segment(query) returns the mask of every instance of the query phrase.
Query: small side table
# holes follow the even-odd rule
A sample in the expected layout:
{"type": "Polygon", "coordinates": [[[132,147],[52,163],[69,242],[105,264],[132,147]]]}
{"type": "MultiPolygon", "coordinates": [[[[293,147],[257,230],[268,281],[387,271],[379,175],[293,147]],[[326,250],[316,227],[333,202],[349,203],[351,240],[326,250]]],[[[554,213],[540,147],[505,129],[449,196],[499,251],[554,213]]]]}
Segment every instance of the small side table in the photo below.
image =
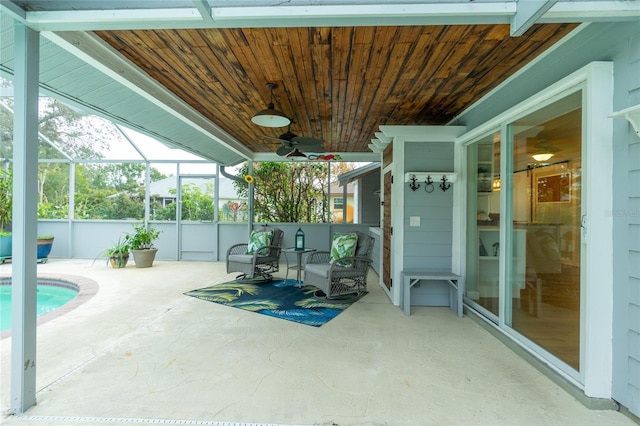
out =
{"type": "Polygon", "coordinates": [[[298,286],[301,286],[301,272],[304,268],[302,262],[302,258],[303,254],[314,252],[317,250],[314,248],[306,248],[302,250],[297,250],[293,247],[282,249],[285,254],[285,258],[287,263],[287,269],[286,273],[285,280],[288,278],[288,274],[290,269],[296,269],[297,271],[296,279],[297,279],[298,286]],[[289,260],[288,253],[295,253],[297,256],[295,264],[290,265],[289,260]]]}

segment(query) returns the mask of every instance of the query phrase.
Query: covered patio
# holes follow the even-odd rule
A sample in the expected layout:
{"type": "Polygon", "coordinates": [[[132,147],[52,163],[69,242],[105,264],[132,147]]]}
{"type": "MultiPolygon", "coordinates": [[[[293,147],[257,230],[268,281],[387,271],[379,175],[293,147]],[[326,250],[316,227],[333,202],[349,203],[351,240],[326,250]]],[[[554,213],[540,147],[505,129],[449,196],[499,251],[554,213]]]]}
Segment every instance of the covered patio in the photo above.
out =
{"type": "MultiPolygon", "coordinates": [[[[621,413],[588,409],[467,316],[460,318],[446,307],[414,307],[409,318],[390,303],[372,271],[369,278],[369,294],[322,327],[312,327],[186,297],[183,292],[232,279],[225,271],[223,262],[160,262],[148,269],[111,269],[99,261],[54,259],[38,266],[38,276],[85,277],[99,284],[99,291],[81,306],[38,327],[38,349],[37,405],[22,415],[3,417],[3,425],[191,424],[210,425],[283,424],[318,425],[479,424],[590,424],[629,425],[634,423],[621,413]]],[[[1,339],[2,371],[8,371],[11,338],[1,339]]],[[[8,398],[9,380],[2,380],[3,412],[8,398]]],[[[2,274],[10,272],[10,265],[3,265],[2,274]]]]}
{"type": "MultiPolygon", "coordinates": [[[[2,51],[0,76],[11,80],[15,89],[14,153],[2,156],[13,162],[13,264],[2,267],[1,274],[14,274],[14,336],[0,340],[3,372],[1,407],[6,424],[500,424],[632,424],[639,406],[638,300],[638,185],[639,166],[638,1],[547,0],[538,2],[482,0],[288,2],[191,0],[95,2],[3,0],[0,5],[2,51]],[[217,167],[197,179],[219,179],[218,168],[265,161],[288,161],[299,146],[308,161],[378,162],[381,174],[370,194],[377,217],[354,224],[377,236],[378,262],[369,275],[369,294],[324,326],[317,329],[189,298],[183,292],[230,280],[221,262],[226,246],[255,227],[250,214],[246,223],[220,225],[218,217],[195,228],[169,222],[160,243],[163,256],[152,270],[114,270],[86,259],[83,233],[95,240],[129,229],[130,223],[101,221],[99,235],[87,229],[71,207],[66,223],[37,221],[37,100],[43,93],[211,162],[217,167]],[[559,260],[576,274],[561,308],[571,311],[572,346],[552,332],[568,322],[537,308],[553,304],[541,278],[528,290],[525,272],[546,273],[532,263],[522,228],[540,224],[557,226],[557,237],[567,243],[559,260]],[[35,276],[75,275],[92,280],[100,290],[80,307],[36,327],[35,276]],[[446,282],[409,288],[405,298],[403,272],[417,267],[457,274],[466,316],[460,318],[441,304],[451,296],[446,282]],[[36,231],[61,226],[58,251],[49,264],[35,264],[36,231]],[[274,104],[287,123],[277,127],[258,126],[253,119],[274,104]],[[553,164],[532,163],[541,141],[553,142],[553,164]],[[558,182],[560,196],[544,197],[546,182],[558,182]],[[534,333],[518,322],[520,312],[540,328],[534,333]],[[432,188],[435,175],[443,174],[441,190],[432,188]],[[323,142],[303,149],[300,140],[323,142]],[[426,178],[419,192],[414,175],[426,178]],[[397,307],[407,302],[411,316],[397,307]]],[[[326,249],[331,234],[345,224],[316,223],[306,234],[309,245],[326,249]]],[[[144,222],[150,222],[150,164],[146,161],[144,222]]],[[[298,223],[281,224],[290,237],[298,223]]]]}

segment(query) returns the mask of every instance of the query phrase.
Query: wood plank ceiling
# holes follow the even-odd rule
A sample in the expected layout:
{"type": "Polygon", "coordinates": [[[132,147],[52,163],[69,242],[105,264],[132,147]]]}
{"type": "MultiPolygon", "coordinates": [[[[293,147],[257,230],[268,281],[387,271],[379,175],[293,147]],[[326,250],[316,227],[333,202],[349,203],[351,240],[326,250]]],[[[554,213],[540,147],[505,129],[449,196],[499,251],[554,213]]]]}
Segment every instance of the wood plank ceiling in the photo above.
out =
{"type": "Polygon", "coordinates": [[[97,31],[96,34],[155,79],[254,152],[274,152],[280,144],[264,135],[275,136],[285,132],[286,128],[271,129],[258,126],[249,121],[256,111],[265,109],[271,98],[267,82],[279,84],[274,93],[274,106],[292,118],[291,130],[298,135],[323,139],[326,152],[370,152],[368,145],[381,125],[440,125],[446,123],[563,37],[577,25],[573,24],[537,24],[520,37],[509,37],[509,25],[397,26],[369,27],[254,28],[114,31],[97,31]]]}

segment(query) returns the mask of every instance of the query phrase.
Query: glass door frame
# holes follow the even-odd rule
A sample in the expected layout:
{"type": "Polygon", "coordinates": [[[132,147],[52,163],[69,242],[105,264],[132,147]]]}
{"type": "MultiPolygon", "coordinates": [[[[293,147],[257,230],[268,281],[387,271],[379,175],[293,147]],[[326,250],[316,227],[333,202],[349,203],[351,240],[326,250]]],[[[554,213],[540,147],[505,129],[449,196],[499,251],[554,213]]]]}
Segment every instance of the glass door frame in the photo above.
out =
{"type": "MultiPolygon", "coordinates": [[[[613,137],[611,117],[613,102],[613,65],[609,62],[593,62],[482,124],[458,138],[456,142],[462,161],[461,168],[466,167],[467,146],[499,128],[501,135],[501,202],[501,218],[507,206],[511,206],[509,197],[513,184],[506,159],[510,158],[509,125],[516,120],[577,91],[582,91],[582,200],[581,273],[580,345],[581,372],[568,368],[548,353],[506,325],[504,299],[501,303],[497,328],[552,369],[579,388],[583,388],[586,395],[595,397],[610,395],[612,375],[612,346],[613,264],[612,217],[606,213],[612,211],[612,143],[613,137]]],[[[504,259],[510,244],[507,240],[507,224],[510,216],[506,215],[500,226],[500,257],[504,259]]],[[[460,232],[458,251],[464,258],[459,262],[466,274],[466,245],[472,242],[466,232],[460,232]]],[[[499,281],[501,295],[505,295],[507,266],[501,261],[499,281]]],[[[461,211],[467,211],[464,207],[468,199],[468,188],[462,188],[456,200],[461,211]]],[[[468,217],[458,217],[460,230],[466,230],[468,217]]]]}

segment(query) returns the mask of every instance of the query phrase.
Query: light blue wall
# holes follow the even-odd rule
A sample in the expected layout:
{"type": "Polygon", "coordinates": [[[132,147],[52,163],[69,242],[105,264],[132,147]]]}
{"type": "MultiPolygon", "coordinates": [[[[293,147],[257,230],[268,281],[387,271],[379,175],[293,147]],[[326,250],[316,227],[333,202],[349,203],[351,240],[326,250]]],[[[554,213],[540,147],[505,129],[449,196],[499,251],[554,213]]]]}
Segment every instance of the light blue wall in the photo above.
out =
{"type": "MultiPolygon", "coordinates": [[[[626,119],[615,119],[613,123],[614,127],[614,186],[613,190],[614,252],[614,278],[613,282],[614,300],[613,337],[614,341],[613,360],[614,364],[613,397],[627,407],[635,414],[640,416],[640,139],[626,119]]],[[[640,24],[637,24],[635,33],[620,41],[618,53],[613,56],[614,64],[614,110],[621,110],[627,107],[640,104],[640,24]]]]}
{"type": "MultiPolygon", "coordinates": [[[[50,258],[74,258],[87,259],[102,258],[105,249],[112,245],[126,232],[131,232],[134,221],[75,221],[70,224],[63,220],[40,220],[38,224],[38,235],[53,234],[55,238],[50,258]]],[[[188,224],[192,227],[200,227],[202,237],[188,244],[190,248],[194,247],[206,256],[205,260],[224,261],[229,247],[234,244],[248,241],[250,232],[246,223],[223,223],[215,224],[208,223],[204,224],[188,224]],[[210,237],[211,232],[217,234],[217,238],[210,237]],[[210,253],[214,253],[216,257],[210,260],[210,253]],[[216,228],[213,232],[212,227],[216,228]]],[[[369,224],[312,224],[272,223],[268,225],[278,227],[284,231],[283,247],[293,247],[296,230],[300,227],[305,234],[306,246],[329,251],[331,236],[334,232],[360,231],[369,234],[369,224]]],[[[178,235],[176,222],[152,222],[152,225],[162,232],[154,245],[159,249],[156,260],[178,260],[178,235]]],[[[255,224],[254,229],[263,225],[255,224]]]]}
{"type": "Polygon", "coordinates": [[[360,216],[361,218],[360,223],[364,224],[368,224],[372,226],[380,226],[380,196],[375,191],[380,190],[380,170],[377,171],[365,176],[359,180],[360,200],[360,216]]]}
{"type": "MultiPolygon", "coordinates": [[[[447,191],[440,190],[438,178],[434,177],[433,191],[428,194],[425,190],[426,185],[423,181],[415,192],[409,188],[408,184],[404,184],[404,260],[403,269],[415,268],[450,271],[452,263],[453,207],[453,186],[447,191]],[[411,216],[420,218],[420,226],[410,226],[411,216]]],[[[454,142],[412,142],[405,145],[405,171],[432,171],[451,172],[454,168],[454,142]]],[[[430,282],[428,286],[418,284],[411,289],[411,304],[425,306],[449,306],[449,285],[444,282],[430,282]]]]}

